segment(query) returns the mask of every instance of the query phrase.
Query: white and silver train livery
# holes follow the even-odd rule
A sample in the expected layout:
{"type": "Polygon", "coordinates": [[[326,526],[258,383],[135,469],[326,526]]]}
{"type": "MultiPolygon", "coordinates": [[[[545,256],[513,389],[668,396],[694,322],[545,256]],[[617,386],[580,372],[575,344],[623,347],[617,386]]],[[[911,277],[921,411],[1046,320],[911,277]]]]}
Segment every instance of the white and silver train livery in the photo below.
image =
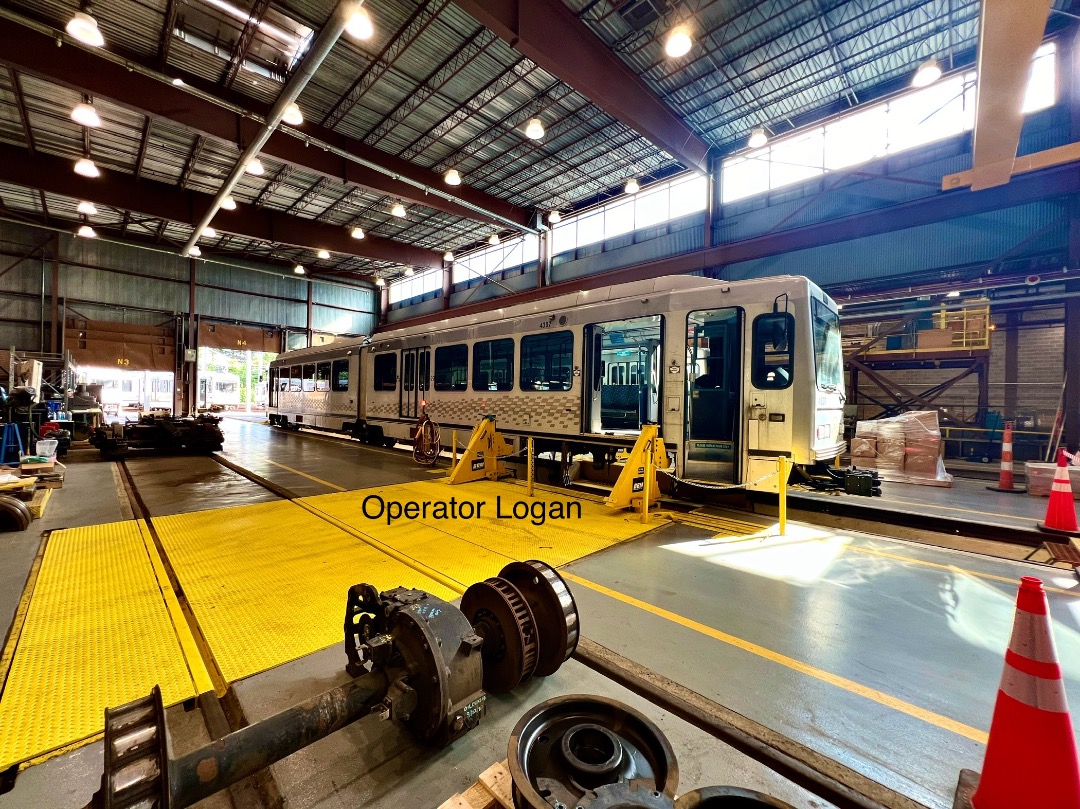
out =
{"type": "MultiPolygon", "coordinates": [[[[495,414],[499,431],[509,438],[535,437],[537,452],[593,453],[594,460],[610,459],[617,448],[631,445],[643,423],[657,423],[677,476],[707,483],[749,483],[767,477],[781,454],[803,467],[829,461],[843,451],[844,385],[837,305],[808,278],[788,276],[733,282],[674,275],[566,294],[473,315],[453,316],[434,323],[387,330],[371,337],[283,353],[270,366],[270,420],[274,425],[346,431],[368,442],[409,441],[422,407],[444,428],[471,429],[485,414],[495,414]]],[[[752,487],[776,490],[776,477],[752,487]]]]}

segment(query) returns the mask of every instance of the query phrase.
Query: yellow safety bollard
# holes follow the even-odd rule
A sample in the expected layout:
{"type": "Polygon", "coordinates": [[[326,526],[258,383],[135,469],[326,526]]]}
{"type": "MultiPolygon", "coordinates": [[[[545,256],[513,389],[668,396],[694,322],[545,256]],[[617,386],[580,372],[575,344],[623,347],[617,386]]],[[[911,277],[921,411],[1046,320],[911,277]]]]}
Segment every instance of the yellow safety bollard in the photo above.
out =
{"type": "Polygon", "coordinates": [[[778,462],[779,479],[778,486],[779,508],[779,532],[780,536],[786,536],[787,508],[787,490],[788,468],[788,457],[779,455],[778,462]]]}
{"type": "Polygon", "coordinates": [[[527,470],[527,494],[530,498],[534,496],[534,439],[530,436],[527,440],[527,451],[528,455],[527,470]]]}
{"type": "Polygon", "coordinates": [[[645,454],[645,471],[642,496],[642,508],[640,520],[642,524],[647,524],[649,519],[648,513],[649,509],[650,489],[650,482],[653,474],[652,463],[653,460],[652,455],[655,438],[649,441],[645,454]]]}

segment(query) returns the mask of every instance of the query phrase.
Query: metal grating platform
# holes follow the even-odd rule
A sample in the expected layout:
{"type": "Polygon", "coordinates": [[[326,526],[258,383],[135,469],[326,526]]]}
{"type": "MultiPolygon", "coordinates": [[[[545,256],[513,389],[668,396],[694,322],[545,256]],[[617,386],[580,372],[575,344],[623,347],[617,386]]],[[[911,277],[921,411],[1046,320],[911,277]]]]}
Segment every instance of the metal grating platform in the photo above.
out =
{"type": "Polygon", "coordinates": [[[442,598],[455,599],[458,594],[385,554],[374,549],[291,502],[277,502],[156,518],[155,527],[201,630],[224,677],[229,683],[340,642],[347,590],[353,583],[370,582],[384,590],[400,585],[422,588],[442,598]]]}
{"type": "Polygon", "coordinates": [[[103,728],[103,708],[127,702],[147,693],[156,684],[160,684],[167,705],[195,696],[195,688],[138,523],[130,521],[57,531],[51,534],[0,704],[0,769],[96,736],[103,728]]]}

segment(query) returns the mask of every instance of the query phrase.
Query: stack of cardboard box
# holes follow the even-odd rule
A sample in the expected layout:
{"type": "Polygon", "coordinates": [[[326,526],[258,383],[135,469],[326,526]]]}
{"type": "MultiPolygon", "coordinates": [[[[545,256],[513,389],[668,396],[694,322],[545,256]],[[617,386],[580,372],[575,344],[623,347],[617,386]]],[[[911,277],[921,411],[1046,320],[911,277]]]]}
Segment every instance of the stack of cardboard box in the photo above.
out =
{"type": "Polygon", "coordinates": [[[917,411],[890,418],[858,422],[851,446],[852,464],[857,467],[876,468],[884,480],[942,486],[951,486],[952,478],[945,470],[941,457],[941,438],[936,411],[917,411]]]}

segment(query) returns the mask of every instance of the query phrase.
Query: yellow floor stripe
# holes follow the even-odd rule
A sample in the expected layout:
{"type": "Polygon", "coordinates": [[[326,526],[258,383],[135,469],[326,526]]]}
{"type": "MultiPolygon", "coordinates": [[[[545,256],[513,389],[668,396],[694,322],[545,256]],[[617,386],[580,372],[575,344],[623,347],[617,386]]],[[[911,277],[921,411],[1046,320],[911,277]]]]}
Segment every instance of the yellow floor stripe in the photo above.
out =
{"type": "Polygon", "coordinates": [[[195,696],[195,689],[136,522],[125,522],[57,531],[51,534],[0,705],[0,769],[93,736],[102,730],[104,707],[122,704],[149,693],[154,684],[160,684],[166,705],[195,696]]]}
{"type": "Polygon", "coordinates": [[[854,694],[980,743],[985,744],[989,736],[985,732],[869,687],[745,640],[570,573],[562,570],[564,578],[607,596],[643,610],[672,622],[800,673],[830,684],[854,694]]]}
{"type": "MultiPolygon", "coordinates": [[[[847,545],[844,549],[862,553],[889,558],[911,564],[949,571],[959,571],[973,576],[1006,583],[1018,586],[1018,577],[1007,577],[973,570],[954,565],[932,562],[874,549],[851,545],[847,545]]],[[[1069,596],[1080,597],[1080,589],[1072,590],[1067,590],[1050,586],[1044,584],[1044,591],[1069,596]]],[[[1067,573],[1065,569],[1054,569],[1060,572],[1067,573]]]]}
{"type": "Polygon", "coordinates": [[[268,463],[295,474],[320,484],[328,488],[341,492],[347,491],[347,489],[304,472],[280,463],[267,458],[263,459],[268,463]]]}

